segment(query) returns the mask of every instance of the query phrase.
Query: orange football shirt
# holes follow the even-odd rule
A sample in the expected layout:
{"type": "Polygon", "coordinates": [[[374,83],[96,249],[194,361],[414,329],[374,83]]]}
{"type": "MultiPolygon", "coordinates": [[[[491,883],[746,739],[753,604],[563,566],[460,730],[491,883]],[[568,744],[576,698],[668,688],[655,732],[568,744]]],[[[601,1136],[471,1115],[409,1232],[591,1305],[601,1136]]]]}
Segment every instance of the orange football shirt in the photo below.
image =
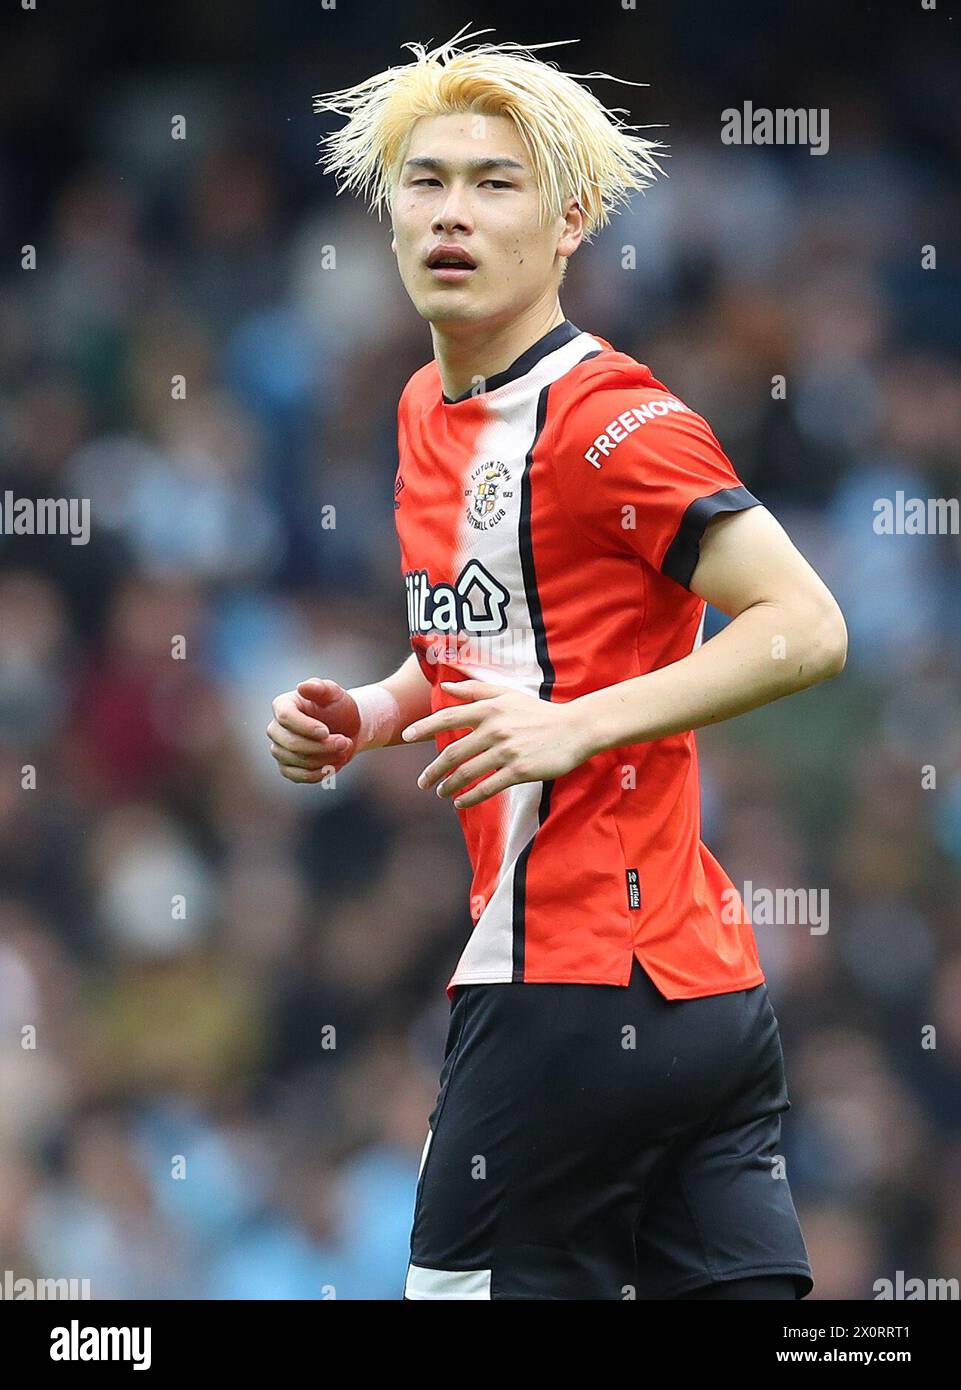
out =
{"type": "MultiPolygon", "coordinates": [[[[685,657],[701,642],[706,603],[688,589],[704,528],[715,514],[756,506],[707,423],[634,359],[565,320],[475,394],[448,401],[434,362],[412,375],[399,402],[395,510],[412,648],[432,686],[432,712],[458,702],[438,688],[441,681],[476,677],[558,703],[644,674],[685,657]]],[[[753,933],[733,884],[700,837],[700,797],[695,736],[689,732],[598,754],[563,777],[513,786],[479,805],[458,811],[472,868],[467,941],[447,988],[475,982],[568,982],[628,985],[635,956],[666,998],[689,998],[743,989],[764,981],[753,933]]],[[[440,735],[438,751],[468,730],[440,735]]]]}

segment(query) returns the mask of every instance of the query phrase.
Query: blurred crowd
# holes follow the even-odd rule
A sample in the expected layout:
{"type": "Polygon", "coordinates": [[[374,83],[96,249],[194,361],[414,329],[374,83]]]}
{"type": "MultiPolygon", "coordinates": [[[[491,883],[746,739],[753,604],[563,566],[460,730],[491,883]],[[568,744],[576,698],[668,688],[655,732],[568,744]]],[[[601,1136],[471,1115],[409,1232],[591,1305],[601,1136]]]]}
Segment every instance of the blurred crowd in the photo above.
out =
{"type": "MultiPolygon", "coordinates": [[[[430,357],[429,332],[402,294],[386,224],[333,192],[317,168],[312,95],[404,59],[399,42],[454,32],[435,6],[411,6],[370,39],[361,17],[296,5],[257,77],[218,8],[194,41],[124,57],[97,26],[78,45],[79,83],[64,32],[25,16],[4,50],[0,170],[0,496],[90,498],[91,541],[0,534],[0,1273],[90,1279],[94,1298],[400,1298],[416,1178],[445,1043],[448,978],[469,930],[467,860],[453,808],[414,783],[431,750],[417,745],[362,755],[326,788],[285,783],[266,749],[271,698],[312,674],[358,685],[394,671],[409,651],[393,511],[396,401],[407,377],[430,357]],[[186,113],[186,140],[171,139],[171,113],[186,113]],[[21,245],[36,245],[36,269],[21,268],[21,245]]],[[[961,538],[876,533],[876,500],[961,496],[961,88],[957,63],[922,46],[914,54],[923,98],[854,70],[810,91],[778,47],[787,102],[830,106],[830,154],[722,145],[719,109],[753,95],[735,30],[716,48],[730,85],[696,82],[710,48],[711,8],[694,2],[689,25],[661,19],[647,47],[624,35],[639,19],[621,8],[593,17],[591,51],[558,50],[562,66],[622,72],[651,88],[595,88],[642,123],[668,121],[669,174],[573,259],[562,300],[569,319],[636,357],[710,421],[746,484],[777,516],[838,597],[851,633],[848,667],[837,681],[700,734],[704,838],[736,883],[830,891],[830,930],[758,925],[756,937],[783,1037],[791,1104],[782,1147],[821,1298],[872,1299],[875,1279],[961,1277],[961,538]]],[[[565,38],[583,26],[563,8],[519,31],[499,13],[497,38],[565,38]]],[[[236,17],[266,32],[263,8],[246,3],[236,17]]],[[[730,6],[746,30],[754,4],[730,6]]]]}

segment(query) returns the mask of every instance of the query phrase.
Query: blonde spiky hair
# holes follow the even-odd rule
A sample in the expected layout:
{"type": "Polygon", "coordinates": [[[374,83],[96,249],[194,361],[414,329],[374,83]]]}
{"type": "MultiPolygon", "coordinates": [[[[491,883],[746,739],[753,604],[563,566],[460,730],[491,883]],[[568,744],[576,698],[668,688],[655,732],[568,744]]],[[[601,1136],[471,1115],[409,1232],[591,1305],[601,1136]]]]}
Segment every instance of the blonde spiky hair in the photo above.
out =
{"type": "Polygon", "coordinates": [[[624,108],[606,108],[580,81],[595,79],[626,81],[603,73],[569,74],[535,57],[533,51],[577,40],[566,40],[525,46],[511,42],[468,45],[467,41],[490,29],[465,33],[466,25],[449,41],[430,50],[415,42],[402,45],[414,53],[415,62],[390,68],[354,86],[314,98],[316,113],[331,112],[348,117],[347,124],[320,140],[322,171],[336,175],[339,192],[350,190],[368,196],[372,210],[389,209],[413,123],[420,117],[470,112],[511,118],[527,151],[540,197],[541,215],[546,220],[563,214],[564,199],[574,196],[585,215],[585,240],[607,223],[618,206],[627,203],[630,192],[646,188],[662,170],[654,154],[665,146],[632,133],[645,127],[625,125],[619,117],[624,108]]]}

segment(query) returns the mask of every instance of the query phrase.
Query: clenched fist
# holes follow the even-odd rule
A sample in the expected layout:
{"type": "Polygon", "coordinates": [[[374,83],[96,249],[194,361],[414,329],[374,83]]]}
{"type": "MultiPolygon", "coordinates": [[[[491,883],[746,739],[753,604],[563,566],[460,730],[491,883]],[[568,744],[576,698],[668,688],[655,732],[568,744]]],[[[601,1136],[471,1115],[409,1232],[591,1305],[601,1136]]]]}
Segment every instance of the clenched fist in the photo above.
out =
{"type": "Polygon", "coordinates": [[[282,776],[293,782],[303,783],[319,782],[332,771],[338,771],[354,756],[360,724],[360,714],[356,701],[344,688],[331,679],[311,678],[298,684],[297,688],[277,696],[272,703],[274,718],[267,727],[271,755],[276,759],[282,776]]]}

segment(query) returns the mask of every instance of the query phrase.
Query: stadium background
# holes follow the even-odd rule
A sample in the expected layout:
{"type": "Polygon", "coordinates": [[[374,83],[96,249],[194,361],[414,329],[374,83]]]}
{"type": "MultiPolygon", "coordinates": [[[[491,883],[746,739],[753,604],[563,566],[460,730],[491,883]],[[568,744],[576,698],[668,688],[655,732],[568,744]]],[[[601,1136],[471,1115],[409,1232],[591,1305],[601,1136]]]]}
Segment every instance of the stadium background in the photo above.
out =
{"type": "Polygon", "coordinates": [[[51,4],[7,17],[0,47],[0,495],[91,497],[91,543],[0,537],[0,1270],[91,1279],[94,1297],[399,1298],[415,1179],[444,1044],[447,978],[466,934],[467,863],[452,807],[414,785],[430,751],[417,746],[362,756],[329,791],[282,782],[264,737],[272,697],[311,673],[359,684],[392,671],[409,650],[391,504],[396,397],[429,354],[429,334],[404,297],[381,225],[319,174],[312,96],[403,60],[402,41],[446,39],[467,20],[520,42],[585,36],[547,56],[580,73],[600,68],[651,86],[593,85],[670,143],[669,175],[573,260],[562,301],[570,319],[636,356],[711,421],[746,483],[774,511],[838,596],[852,636],[846,673],[830,684],[700,735],[706,840],[739,885],[830,889],[830,931],[759,925],[756,934],[783,1036],[792,1104],[782,1143],[821,1298],[872,1298],[875,1278],[961,1276],[961,547],[958,537],[874,535],[875,498],[957,496],[961,487],[961,78],[949,6],[690,1],[665,5],[397,4],[245,1],[51,4]],[[830,153],[722,145],[720,111],[743,104],[830,109],[830,153]],[[171,140],[171,115],[186,115],[187,140],[171,140]],[[187,376],[187,400],[171,400],[173,374],[187,376]],[[21,269],[22,245],[37,246],[37,270],[21,269]],[[786,375],[787,400],[771,400],[773,374],[786,375]],[[937,270],[921,269],[922,245],[936,246],[937,270]],[[37,790],[21,789],[23,765],[37,767],[37,790]],[[623,246],[637,247],[637,269],[622,270],[623,246]],[[172,895],[185,895],[186,920],[171,917],[172,895]],[[186,660],[171,659],[172,636],[186,638],[186,660]]]}

